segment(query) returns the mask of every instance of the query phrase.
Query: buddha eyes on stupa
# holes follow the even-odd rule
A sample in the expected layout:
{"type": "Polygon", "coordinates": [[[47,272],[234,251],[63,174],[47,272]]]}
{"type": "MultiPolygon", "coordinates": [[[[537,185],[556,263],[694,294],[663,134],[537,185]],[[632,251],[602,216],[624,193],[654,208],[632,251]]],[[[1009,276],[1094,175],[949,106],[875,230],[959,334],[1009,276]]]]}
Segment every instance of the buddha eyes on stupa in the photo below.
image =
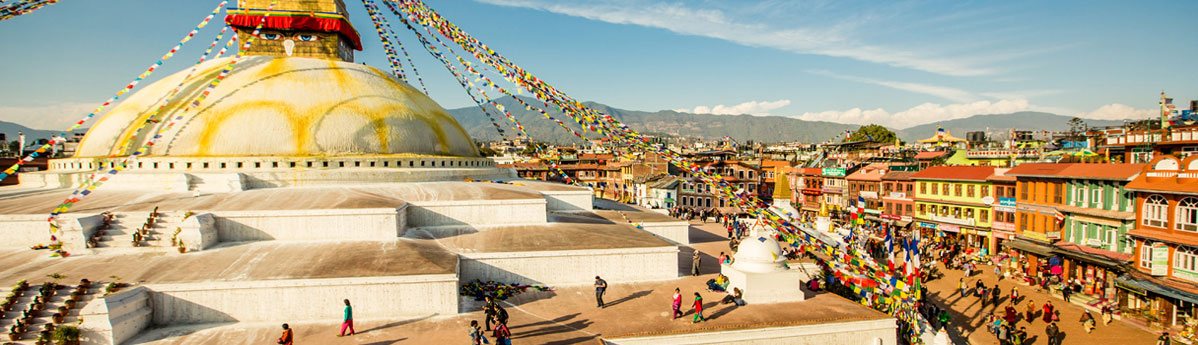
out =
{"type": "Polygon", "coordinates": [[[284,37],[280,34],[276,33],[264,33],[260,35],[261,38],[265,40],[278,40],[284,37]]]}
{"type": "Polygon", "coordinates": [[[294,37],[294,39],[301,41],[316,41],[320,39],[320,37],[315,35],[305,34],[299,34],[294,37]]]}

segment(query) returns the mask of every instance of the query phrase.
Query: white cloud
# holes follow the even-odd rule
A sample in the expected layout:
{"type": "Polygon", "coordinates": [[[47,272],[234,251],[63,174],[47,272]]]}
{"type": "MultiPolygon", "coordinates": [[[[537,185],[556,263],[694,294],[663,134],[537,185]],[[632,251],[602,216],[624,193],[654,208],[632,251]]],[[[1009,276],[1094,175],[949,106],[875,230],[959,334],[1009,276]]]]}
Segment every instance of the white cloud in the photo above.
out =
{"type": "MultiPolygon", "coordinates": [[[[845,18],[837,23],[829,25],[814,23],[804,27],[778,28],[762,24],[759,18],[762,13],[752,13],[735,18],[718,9],[687,7],[685,3],[670,3],[635,1],[599,1],[577,2],[546,0],[478,0],[483,2],[496,5],[527,8],[618,24],[629,24],[663,29],[681,34],[708,37],[724,40],[747,46],[766,47],[802,54],[812,54],[846,58],[952,76],[971,76],[990,75],[996,73],[993,69],[978,67],[964,56],[938,57],[912,50],[868,44],[854,37],[852,28],[859,23],[854,23],[855,18],[845,18]]],[[[799,18],[795,18],[791,23],[805,22],[799,18]]],[[[818,13],[809,17],[820,17],[818,13]]]]}
{"type": "Polygon", "coordinates": [[[862,83],[865,83],[888,87],[900,90],[931,95],[953,101],[960,102],[970,102],[979,98],[968,91],[947,87],[915,83],[883,80],[862,77],[850,76],[822,70],[808,70],[809,73],[862,83]]]}
{"type": "Polygon", "coordinates": [[[729,115],[736,115],[747,114],[759,116],[771,115],[768,112],[789,105],[792,101],[785,99],[776,101],[752,101],[730,106],[720,105],[710,106],[697,106],[692,109],[677,109],[674,111],[698,114],[729,115]]]}
{"type": "Polygon", "coordinates": [[[902,129],[937,121],[963,118],[979,114],[1000,114],[1027,110],[1032,106],[1025,100],[1002,100],[994,102],[984,100],[975,102],[943,105],[932,103],[924,103],[903,111],[891,113],[884,109],[864,109],[856,108],[840,111],[835,110],[820,112],[810,112],[792,117],[804,120],[817,121],[825,121],[855,124],[879,124],[893,128],[902,129]]]}
{"type": "Polygon", "coordinates": [[[1092,112],[1076,114],[1077,117],[1090,119],[1111,120],[1136,119],[1137,120],[1149,118],[1153,116],[1159,116],[1160,110],[1144,109],[1135,109],[1126,105],[1115,103],[1102,106],[1092,112]]]}
{"type": "MultiPolygon", "coordinates": [[[[98,104],[66,102],[57,104],[38,106],[0,106],[0,120],[17,123],[34,129],[49,130],[63,130],[69,127],[92,111],[98,104]]],[[[88,128],[88,123],[83,126],[88,128]]],[[[91,121],[95,121],[95,117],[91,121]]]]}

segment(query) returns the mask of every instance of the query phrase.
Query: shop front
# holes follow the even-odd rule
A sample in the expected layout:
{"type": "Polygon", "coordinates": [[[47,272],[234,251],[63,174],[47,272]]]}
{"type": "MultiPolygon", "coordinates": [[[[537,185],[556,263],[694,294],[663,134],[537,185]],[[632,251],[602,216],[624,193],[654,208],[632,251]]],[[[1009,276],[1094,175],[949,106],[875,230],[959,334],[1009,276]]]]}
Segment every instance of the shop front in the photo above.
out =
{"type": "Polygon", "coordinates": [[[1022,236],[1018,236],[1013,240],[1007,241],[1003,243],[1012,259],[1010,266],[1015,272],[1019,272],[1023,274],[1027,277],[1034,277],[1038,276],[1045,277],[1054,273],[1054,267],[1057,274],[1063,273],[1063,267],[1059,266],[1061,261],[1059,257],[1055,257],[1053,251],[1054,247],[1047,243],[1031,239],[1022,236]]]}
{"type": "Polygon", "coordinates": [[[1113,252],[1066,242],[1056,244],[1055,252],[1064,258],[1064,279],[1071,280],[1076,279],[1082,287],[1080,293],[1104,300],[1113,300],[1115,296],[1115,278],[1123,272],[1122,265],[1131,259],[1131,255],[1113,252]]]}
{"type": "Polygon", "coordinates": [[[1122,316],[1131,318],[1147,324],[1150,328],[1180,330],[1184,333],[1193,334],[1195,325],[1198,321],[1196,312],[1198,308],[1198,295],[1193,286],[1180,286],[1187,283],[1164,281],[1170,278],[1162,278],[1152,277],[1136,270],[1115,279],[1116,295],[1122,316]]]}

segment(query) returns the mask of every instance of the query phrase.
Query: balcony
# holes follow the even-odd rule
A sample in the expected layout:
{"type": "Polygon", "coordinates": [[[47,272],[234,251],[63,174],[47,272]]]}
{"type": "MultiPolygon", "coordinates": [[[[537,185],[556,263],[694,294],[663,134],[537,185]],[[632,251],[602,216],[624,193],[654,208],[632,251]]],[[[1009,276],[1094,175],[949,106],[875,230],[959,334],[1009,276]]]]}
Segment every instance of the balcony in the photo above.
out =
{"type": "Polygon", "coordinates": [[[1157,144],[1192,142],[1198,142],[1198,127],[1189,127],[1187,128],[1174,128],[1166,130],[1136,131],[1132,131],[1128,132],[1121,129],[1111,130],[1106,132],[1106,145],[1139,145],[1152,143],[1157,144]]]}
{"type": "Polygon", "coordinates": [[[1038,150],[1026,149],[1006,149],[1004,150],[971,150],[966,152],[966,157],[972,159],[1007,159],[1013,156],[1016,158],[1036,158],[1040,157],[1040,153],[1038,150]]]}

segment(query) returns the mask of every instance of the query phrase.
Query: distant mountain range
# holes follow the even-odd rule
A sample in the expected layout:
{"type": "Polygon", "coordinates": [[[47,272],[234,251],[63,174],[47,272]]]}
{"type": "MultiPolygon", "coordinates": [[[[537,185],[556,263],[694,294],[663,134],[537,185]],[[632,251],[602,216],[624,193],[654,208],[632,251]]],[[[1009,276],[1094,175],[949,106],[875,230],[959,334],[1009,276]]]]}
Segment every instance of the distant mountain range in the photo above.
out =
{"type": "MultiPolygon", "coordinates": [[[[666,110],[651,112],[620,109],[587,101],[586,105],[611,116],[643,134],[662,134],[717,139],[728,136],[740,141],[751,140],[762,142],[798,141],[805,142],[821,142],[837,136],[843,138],[844,130],[854,130],[860,126],[820,121],[809,121],[777,116],[723,115],[692,114],[666,110]]],[[[985,114],[959,119],[940,121],[895,131],[902,140],[910,142],[934,136],[937,126],[947,129],[952,135],[963,138],[970,131],[988,131],[992,134],[1006,133],[1008,129],[1061,131],[1070,129],[1067,122],[1073,117],[1040,112],[1019,112],[1007,114],[985,114]]],[[[525,128],[533,139],[561,144],[576,143],[581,141],[537,112],[527,110],[513,99],[499,100],[525,128]]],[[[478,106],[448,110],[474,139],[482,141],[496,140],[500,136],[478,106]]],[[[488,107],[509,136],[515,136],[514,125],[493,108],[488,107]]],[[[1123,121],[1097,120],[1085,119],[1091,127],[1121,125],[1123,121]]],[[[548,113],[576,130],[579,126],[564,114],[552,112],[548,113]]],[[[542,103],[533,99],[523,98],[526,102],[535,106],[542,103]]],[[[592,132],[586,132],[587,138],[599,138],[592,132]]]]}
{"type": "MultiPolygon", "coordinates": [[[[942,127],[955,137],[965,138],[967,132],[976,131],[987,131],[991,134],[1001,134],[1005,139],[1008,130],[1014,128],[1022,130],[1045,131],[1065,131],[1069,129],[1068,121],[1074,117],[1041,112],[1017,112],[1006,114],[982,114],[964,118],[934,122],[896,131],[898,135],[902,140],[910,142],[931,137],[935,135],[937,127],[942,127]]],[[[1123,121],[1083,119],[1090,127],[1100,127],[1122,125],[1123,121]]]]}
{"type": "MultiPolygon", "coordinates": [[[[857,129],[857,125],[810,121],[774,116],[730,115],[712,115],[681,113],[669,110],[650,112],[620,109],[597,103],[585,102],[587,106],[612,117],[643,134],[663,134],[716,139],[728,136],[740,141],[751,140],[762,142],[800,141],[809,142],[822,142],[848,130],[857,129]]],[[[538,112],[527,110],[515,100],[508,98],[500,102],[523,125],[533,139],[561,144],[581,142],[577,138],[538,112]]],[[[475,140],[486,141],[498,139],[499,135],[492,124],[478,107],[469,107],[448,110],[475,140]]],[[[510,137],[515,135],[514,125],[493,108],[487,106],[510,137]]],[[[577,131],[579,126],[567,116],[559,112],[549,112],[549,115],[564,122],[577,131]]],[[[526,102],[535,106],[542,105],[539,101],[525,98],[526,102]]],[[[600,138],[593,132],[584,132],[588,138],[600,138]]]]}
{"type": "MultiPolygon", "coordinates": [[[[11,141],[18,140],[18,133],[23,133],[26,135],[28,143],[33,143],[34,140],[43,138],[48,139],[59,133],[58,131],[33,129],[13,122],[0,121],[0,133],[5,134],[6,140],[11,141]]],[[[82,129],[76,132],[83,133],[82,129]]]]}

